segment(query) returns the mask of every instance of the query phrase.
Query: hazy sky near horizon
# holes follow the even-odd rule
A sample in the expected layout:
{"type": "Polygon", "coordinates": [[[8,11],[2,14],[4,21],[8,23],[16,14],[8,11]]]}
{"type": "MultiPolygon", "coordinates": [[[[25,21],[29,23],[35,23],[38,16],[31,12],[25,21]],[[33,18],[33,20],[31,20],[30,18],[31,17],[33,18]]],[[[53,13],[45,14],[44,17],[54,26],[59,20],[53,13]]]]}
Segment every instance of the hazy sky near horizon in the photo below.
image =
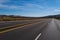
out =
{"type": "Polygon", "coordinates": [[[0,0],[0,15],[15,15],[28,16],[38,17],[41,16],[51,15],[60,14],[60,0],[0,0]]]}

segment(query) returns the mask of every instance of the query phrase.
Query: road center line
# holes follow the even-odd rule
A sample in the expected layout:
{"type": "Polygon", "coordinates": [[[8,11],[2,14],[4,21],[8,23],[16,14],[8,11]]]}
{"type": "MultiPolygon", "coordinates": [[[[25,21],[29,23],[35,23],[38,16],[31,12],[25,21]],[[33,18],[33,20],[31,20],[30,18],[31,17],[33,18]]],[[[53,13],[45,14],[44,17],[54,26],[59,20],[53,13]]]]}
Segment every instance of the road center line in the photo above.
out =
{"type": "Polygon", "coordinates": [[[37,40],[38,40],[38,39],[41,35],[41,33],[34,39],[37,40]]]}

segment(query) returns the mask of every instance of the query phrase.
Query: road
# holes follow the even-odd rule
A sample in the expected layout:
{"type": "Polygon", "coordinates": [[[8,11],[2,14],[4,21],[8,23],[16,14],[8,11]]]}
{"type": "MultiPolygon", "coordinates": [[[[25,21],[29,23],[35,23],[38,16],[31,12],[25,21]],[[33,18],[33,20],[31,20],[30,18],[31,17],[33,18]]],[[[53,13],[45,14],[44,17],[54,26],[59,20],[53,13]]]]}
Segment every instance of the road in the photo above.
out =
{"type": "Polygon", "coordinates": [[[56,20],[53,19],[42,32],[41,31],[42,34],[39,38],[38,40],[60,40],[60,30],[59,28],[60,26],[59,27],[60,22],[58,25],[58,22],[60,21],[56,20]]]}
{"type": "Polygon", "coordinates": [[[59,21],[55,19],[46,19],[48,20],[44,20],[40,21],[37,23],[31,25],[25,26],[21,28],[14,30],[4,33],[3,32],[0,36],[0,40],[60,40],[60,33],[59,26],[60,28],[59,21]]]}
{"type": "Polygon", "coordinates": [[[33,23],[41,21],[41,19],[36,19],[38,20],[26,20],[16,21],[12,21],[0,22],[0,31],[2,31],[8,29],[15,28],[21,26],[27,25],[32,23],[33,25],[33,23]]]}
{"type": "Polygon", "coordinates": [[[24,21],[12,21],[8,22],[10,21],[6,22],[1,22],[0,24],[0,28],[8,27],[9,26],[13,26],[19,24],[28,23],[29,22],[33,22],[31,20],[28,20],[24,21]]]}

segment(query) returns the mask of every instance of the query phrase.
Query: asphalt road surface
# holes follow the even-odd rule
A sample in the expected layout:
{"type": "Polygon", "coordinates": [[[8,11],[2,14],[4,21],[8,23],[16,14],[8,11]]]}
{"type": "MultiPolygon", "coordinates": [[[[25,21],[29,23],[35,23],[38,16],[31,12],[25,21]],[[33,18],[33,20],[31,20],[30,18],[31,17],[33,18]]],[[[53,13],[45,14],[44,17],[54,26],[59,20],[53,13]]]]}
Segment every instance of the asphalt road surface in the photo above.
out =
{"type": "Polygon", "coordinates": [[[48,20],[39,21],[38,23],[27,26],[21,28],[11,31],[4,33],[0,34],[0,40],[60,40],[60,28],[59,30],[60,26],[59,23],[60,21],[59,21],[55,19],[46,19],[48,20]]]}
{"type": "Polygon", "coordinates": [[[16,21],[6,22],[2,23],[1,21],[0,26],[0,28],[8,27],[9,26],[13,26],[19,24],[27,23],[32,22],[31,20],[28,20],[24,21],[16,21]]]}

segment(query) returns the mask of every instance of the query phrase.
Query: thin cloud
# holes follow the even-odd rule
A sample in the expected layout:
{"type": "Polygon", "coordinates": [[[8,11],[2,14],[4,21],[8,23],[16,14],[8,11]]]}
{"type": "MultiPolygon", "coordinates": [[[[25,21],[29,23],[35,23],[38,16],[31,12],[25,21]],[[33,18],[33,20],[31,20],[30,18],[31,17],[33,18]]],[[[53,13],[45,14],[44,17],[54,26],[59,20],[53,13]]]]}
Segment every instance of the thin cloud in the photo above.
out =
{"type": "Polygon", "coordinates": [[[34,7],[36,8],[43,9],[44,7],[40,5],[36,4],[33,4],[29,3],[27,4],[26,5],[26,6],[31,7],[35,8],[34,7]]]}
{"type": "Polygon", "coordinates": [[[23,6],[22,6],[10,5],[11,6],[8,5],[0,4],[0,8],[5,9],[9,9],[7,10],[12,9],[22,9],[23,6]]]}
{"type": "Polygon", "coordinates": [[[60,9],[55,9],[54,11],[56,12],[60,12],[60,9]]]}
{"type": "Polygon", "coordinates": [[[11,0],[0,0],[0,4],[1,3],[9,2],[11,0]]]}
{"type": "MultiPolygon", "coordinates": [[[[45,8],[41,5],[33,3],[27,3],[22,6],[20,5],[14,5],[16,4],[10,5],[4,5],[3,3],[11,2],[11,0],[0,0],[0,8],[5,9],[11,9],[22,10],[32,10],[33,9],[35,10],[38,9],[36,10],[43,9],[45,8]]],[[[17,2],[19,0],[15,1],[17,2]]]]}
{"type": "Polygon", "coordinates": [[[18,5],[20,6],[15,5],[11,5],[7,6],[9,5],[0,4],[0,8],[7,9],[11,9],[22,10],[30,10],[34,9],[34,10],[38,9],[39,10],[45,8],[42,6],[37,4],[33,4],[30,3],[26,4],[23,6],[22,6],[18,5]]]}

